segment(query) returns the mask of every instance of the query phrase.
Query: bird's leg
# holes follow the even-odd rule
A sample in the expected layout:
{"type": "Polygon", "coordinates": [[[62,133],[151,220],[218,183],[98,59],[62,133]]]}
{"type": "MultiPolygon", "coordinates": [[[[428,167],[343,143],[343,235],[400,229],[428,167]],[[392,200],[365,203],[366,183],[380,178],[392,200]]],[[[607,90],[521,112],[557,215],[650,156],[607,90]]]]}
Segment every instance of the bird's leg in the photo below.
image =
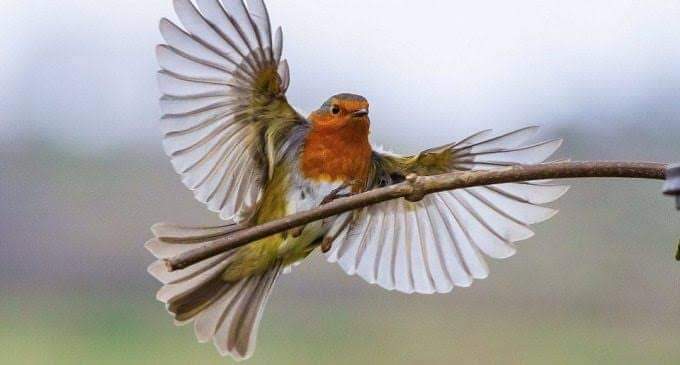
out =
{"type": "Polygon", "coordinates": [[[297,238],[302,235],[303,232],[306,227],[306,226],[307,225],[303,226],[296,227],[290,230],[290,233],[293,238],[297,238]]]}
{"type": "Polygon", "coordinates": [[[334,237],[331,237],[325,236],[320,247],[321,250],[324,254],[329,252],[332,248],[332,243],[334,239],[334,237]]]}
{"type": "MultiPolygon", "coordinates": [[[[331,229],[324,238],[320,247],[321,250],[324,254],[328,252],[332,249],[332,243],[339,235],[350,221],[350,215],[345,218],[335,218],[338,219],[343,219],[342,223],[335,222],[331,229]]],[[[327,204],[331,202],[336,199],[340,198],[349,197],[357,193],[352,192],[341,194],[340,192],[356,183],[356,181],[352,181],[343,184],[333,191],[327,196],[322,201],[321,205],[327,204]]],[[[324,224],[327,224],[326,220],[324,220],[324,224]]]]}
{"type": "Polygon", "coordinates": [[[347,197],[354,195],[353,193],[343,193],[341,194],[340,192],[346,189],[354,184],[354,181],[350,181],[352,182],[348,182],[344,183],[335,189],[333,190],[327,195],[324,198],[321,202],[320,205],[324,205],[329,203],[337,199],[347,197]]]}
{"type": "Polygon", "coordinates": [[[329,252],[332,248],[332,244],[352,221],[353,213],[344,213],[335,220],[321,242],[320,248],[323,254],[329,252]]]}

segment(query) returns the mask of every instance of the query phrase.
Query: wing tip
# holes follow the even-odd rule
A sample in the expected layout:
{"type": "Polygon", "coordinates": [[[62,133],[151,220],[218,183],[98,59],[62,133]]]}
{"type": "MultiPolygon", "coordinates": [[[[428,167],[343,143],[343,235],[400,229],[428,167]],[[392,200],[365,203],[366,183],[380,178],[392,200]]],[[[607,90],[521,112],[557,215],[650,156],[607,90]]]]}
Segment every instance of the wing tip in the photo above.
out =
{"type": "Polygon", "coordinates": [[[165,61],[169,55],[170,52],[172,52],[170,46],[169,46],[165,44],[157,44],[155,47],[155,51],[156,59],[159,65],[163,71],[167,71],[165,67],[164,68],[165,62],[165,61]]]}
{"type": "Polygon", "coordinates": [[[162,17],[159,21],[158,23],[159,31],[163,34],[166,30],[169,27],[176,26],[174,22],[172,22],[169,18],[165,17],[162,17]]]}
{"type": "Polygon", "coordinates": [[[551,199],[548,201],[546,201],[539,204],[545,204],[554,202],[561,198],[565,195],[571,190],[572,186],[568,185],[549,185],[552,187],[558,190],[557,193],[550,197],[551,199]]]}
{"type": "Polygon", "coordinates": [[[551,211],[548,215],[547,213],[547,218],[544,220],[536,223],[541,223],[551,219],[556,216],[559,212],[559,209],[550,208],[551,210],[551,211]]]}
{"type": "Polygon", "coordinates": [[[559,149],[564,144],[565,140],[564,138],[556,138],[551,140],[550,140],[546,143],[555,143],[556,145],[556,146],[555,150],[559,149]]]}
{"type": "Polygon", "coordinates": [[[530,125],[520,129],[517,131],[529,131],[538,132],[541,128],[541,126],[537,124],[532,124],[530,125]]]}

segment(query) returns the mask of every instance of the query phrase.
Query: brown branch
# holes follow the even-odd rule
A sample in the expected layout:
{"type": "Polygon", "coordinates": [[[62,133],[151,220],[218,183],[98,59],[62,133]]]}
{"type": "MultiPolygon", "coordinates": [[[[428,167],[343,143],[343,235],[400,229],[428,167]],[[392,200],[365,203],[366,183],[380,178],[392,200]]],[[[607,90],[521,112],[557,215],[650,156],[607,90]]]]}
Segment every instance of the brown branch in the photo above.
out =
{"type": "Polygon", "coordinates": [[[409,176],[405,182],[339,199],[311,210],[298,213],[270,222],[233,233],[229,237],[210,242],[201,247],[186,252],[166,261],[169,270],[179,270],[220,253],[243,246],[251,242],[322,219],[389,200],[403,198],[412,201],[418,201],[428,194],[442,191],[479,186],[516,182],[552,179],[579,178],[622,178],[665,179],[667,165],[659,163],[595,161],[593,162],[560,162],[535,165],[522,165],[486,171],[455,172],[436,176],[409,176]]]}

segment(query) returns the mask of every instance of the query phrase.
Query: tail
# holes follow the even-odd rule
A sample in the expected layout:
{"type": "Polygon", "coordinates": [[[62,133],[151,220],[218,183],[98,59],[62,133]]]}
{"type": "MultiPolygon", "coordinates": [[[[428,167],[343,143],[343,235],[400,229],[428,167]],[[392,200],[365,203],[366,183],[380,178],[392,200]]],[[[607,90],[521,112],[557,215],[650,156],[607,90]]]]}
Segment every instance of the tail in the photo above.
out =
{"type": "Polygon", "coordinates": [[[179,271],[169,272],[163,260],[224,237],[242,228],[235,224],[225,226],[205,228],[191,228],[162,224],[151,227],[155,237],[144,245],[158,260],[149,266],[148,272],[164,284],[157,294],[157,299],[166,304],[167,309],[174,316],[176,325],[184,325],[193,321],[198,341],[204,343],[212,340],[222,356],[230,355],[236,360],[244,360],[252,356],[255,347],[257,330],[265,306],[274,284],[282,269],[282,264],[277,264],[262,274],[250,277],[234,282],[228,282],[223,279],[223,274],[228,267],[235,262],[236,250],[229,251],[212,257],[179,271]]]}

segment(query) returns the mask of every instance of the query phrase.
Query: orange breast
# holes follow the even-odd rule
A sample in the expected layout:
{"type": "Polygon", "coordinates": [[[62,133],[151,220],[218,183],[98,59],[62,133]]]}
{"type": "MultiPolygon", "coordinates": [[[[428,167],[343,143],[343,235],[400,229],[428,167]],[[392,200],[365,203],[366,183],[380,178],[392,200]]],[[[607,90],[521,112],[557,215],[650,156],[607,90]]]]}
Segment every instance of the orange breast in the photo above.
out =
{"type": "Polygon", "coordinates": [[[372,149],[368,140],[368,123],[350,123],[343,126],[314,124],[306,139],[301,157],[301,167],[303,175],[307,178],[318,181],[352,183],[353,191],[356,192],[364,190],[368,177],[371,163],[372,149]]]}

